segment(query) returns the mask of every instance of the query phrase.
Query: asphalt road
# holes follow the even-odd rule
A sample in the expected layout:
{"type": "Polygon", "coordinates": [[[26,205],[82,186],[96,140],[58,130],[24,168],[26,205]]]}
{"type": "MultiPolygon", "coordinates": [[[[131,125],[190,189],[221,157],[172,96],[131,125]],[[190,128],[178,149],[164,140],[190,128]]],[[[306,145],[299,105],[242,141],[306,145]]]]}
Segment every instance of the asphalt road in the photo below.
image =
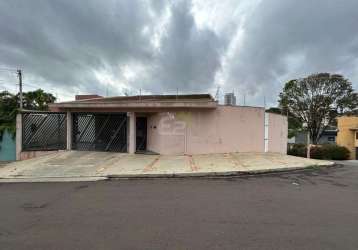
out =
{"type": "Polygon", "coordinates": [[[345,166],[291,173],[220,179],[160,179],[108,181],[87,183],[52,183],[0,184],[0,249],[234,249],[358,249],[358,167],[345,166]]]}

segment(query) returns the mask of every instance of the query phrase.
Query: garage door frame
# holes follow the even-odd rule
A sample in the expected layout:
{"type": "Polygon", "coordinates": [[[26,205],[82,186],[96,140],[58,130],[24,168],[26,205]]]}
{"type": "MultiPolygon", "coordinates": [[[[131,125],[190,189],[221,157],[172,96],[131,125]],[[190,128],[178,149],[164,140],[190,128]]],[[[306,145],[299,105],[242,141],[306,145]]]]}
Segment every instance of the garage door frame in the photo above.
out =
{"type": "Polygon", "coordinates": [[[119,112],[121,113],[107,113],[85,112],[72,113],[72,150],[89,151],[121,152],[125,153],[128,152],[128,130],[127,132],[128,120],[127,113],[119,112]]]}

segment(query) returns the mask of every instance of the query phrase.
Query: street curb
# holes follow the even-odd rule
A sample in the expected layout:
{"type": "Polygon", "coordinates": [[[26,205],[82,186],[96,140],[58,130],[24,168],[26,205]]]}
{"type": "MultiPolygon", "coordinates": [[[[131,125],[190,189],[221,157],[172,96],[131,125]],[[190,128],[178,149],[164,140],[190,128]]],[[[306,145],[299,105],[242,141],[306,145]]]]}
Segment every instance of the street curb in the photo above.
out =
{"type": "Polygon", "coordinates": [[[319,169],[323,168],[332,167],[338,165],[333,162],[331,164],[319,165],[312,165],[304,167],[291,167],[276,169],[266,169],[242,171],[238,171],[216,172],[211,172],[189,173],[179,173],[157,174],[138,174],[116,175],[108,175],[107,178],[108,180],[125,179],[146,179],[150,178],[154,179],[159,178],[201,178],[224,177],[228,177],[258,175],[277,173],[285,173],[311,169],[314,168],[319,168],[319,169]]]}
{"type": "Polygon", "coordinates": [[[12,183],[53,182],[74,182],[91,181],[95,181],[129,179],[143,179],[186,178],[210,178],[250,176],[269,174],[276,173],[286,173],[298,171],[302,171],[314,168],[320,169],[328,167],[338,166],[340,165],[333,162],[332,161],[331,164],[319,165],[311,165],[303,167],[290,167],[275,169],[265,169],[241,171],[214,172],[182,173],[164,173],[160,174],[156,173],[152,174],[151,173],[137,174],[128,174],[100,176],[73,176],[63,177],[47,176],[39,177],[15,176],[11,176],[4,178],[0,178],[0,183],[12,183]]]}
{"type": "Polygon", "coordinates": [[[14,177],[0,178],[0,183],[33,183],[62,182],[92,182],[97,181],[106,180],[109,178],[101,176],[96,177],[92,176],[88,177],[83,177],[79,176],[77,177],[34,177],[36,178],[28,177],[14,177]]]}

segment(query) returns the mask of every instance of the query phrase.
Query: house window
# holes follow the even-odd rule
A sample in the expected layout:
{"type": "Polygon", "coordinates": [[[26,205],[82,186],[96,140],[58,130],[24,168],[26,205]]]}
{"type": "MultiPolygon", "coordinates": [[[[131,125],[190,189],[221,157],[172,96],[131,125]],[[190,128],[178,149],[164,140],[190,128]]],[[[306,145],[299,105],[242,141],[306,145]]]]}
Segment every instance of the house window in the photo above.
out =
{"type": "Polygon", "coordinates": [[[356,140],[358,140],[358,132],[355,133],[356,137],[356,140]]]}
{"type": "Polygon", "coordinates": [[[331,136],[329,136],[328,139],[328,141],[333,142],[335,141],[335,137],[331,136]]]}

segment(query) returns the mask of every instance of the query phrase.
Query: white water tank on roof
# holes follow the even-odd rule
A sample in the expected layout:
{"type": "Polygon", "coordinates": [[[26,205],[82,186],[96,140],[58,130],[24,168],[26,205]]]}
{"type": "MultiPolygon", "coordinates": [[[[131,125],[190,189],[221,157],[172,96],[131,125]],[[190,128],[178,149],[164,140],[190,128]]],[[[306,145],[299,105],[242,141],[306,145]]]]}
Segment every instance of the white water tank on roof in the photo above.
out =
{"type": "Polygon", "coordinates": [[[236,98],[234,94],[235,93],[226,93],[224,97],[224,101],[225,105],[235,106],[236,104],[236,98]]]}

